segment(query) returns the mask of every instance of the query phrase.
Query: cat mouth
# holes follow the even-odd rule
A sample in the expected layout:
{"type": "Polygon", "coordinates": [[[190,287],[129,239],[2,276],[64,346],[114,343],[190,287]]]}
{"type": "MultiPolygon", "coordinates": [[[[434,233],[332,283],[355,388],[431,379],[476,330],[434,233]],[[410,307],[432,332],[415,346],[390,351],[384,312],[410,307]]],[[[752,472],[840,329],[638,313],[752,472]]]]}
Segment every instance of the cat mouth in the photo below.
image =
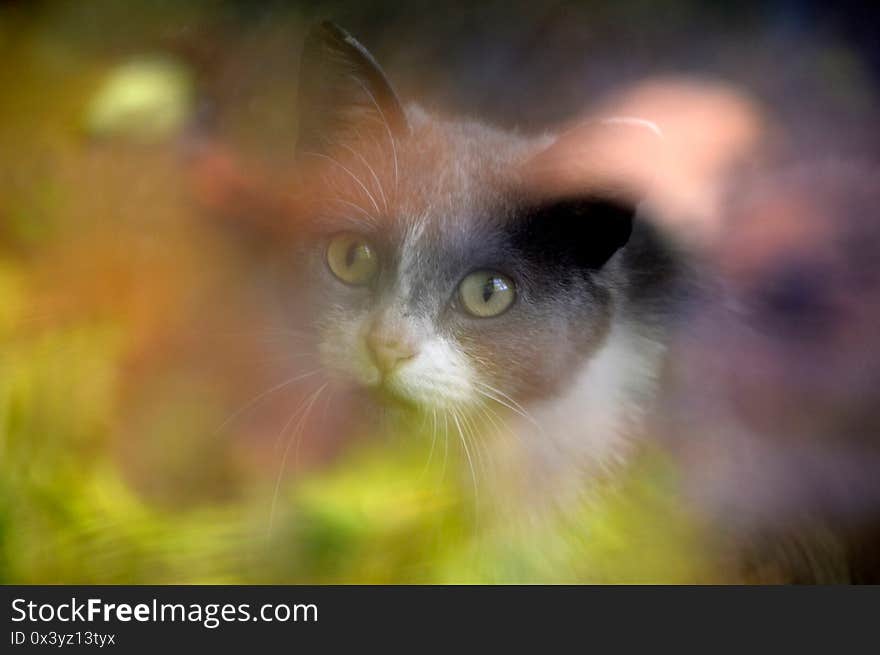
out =
{"type": "Polygon", "coordinates": [[[418,385],[409,384],[403,379],[398,371],[383,372],[377,369],[374,374],[364,385],[367,390],[374,399],[381,404],[400,408],[423,409],[442,405],[441,396],[433,398],[428,390],[422,388],[418,385]]]}
{"type": "Polygon", "coordinates": [[[423,407],[423,403],[421,402],[411,394],[406,392],[400,388],[399,384],[395,384],[393,375],[387,375],[379,374],[374,383],[365,385],[365,387],[372,397],[381,405],[410,409],[417,409],[423,407]]]}

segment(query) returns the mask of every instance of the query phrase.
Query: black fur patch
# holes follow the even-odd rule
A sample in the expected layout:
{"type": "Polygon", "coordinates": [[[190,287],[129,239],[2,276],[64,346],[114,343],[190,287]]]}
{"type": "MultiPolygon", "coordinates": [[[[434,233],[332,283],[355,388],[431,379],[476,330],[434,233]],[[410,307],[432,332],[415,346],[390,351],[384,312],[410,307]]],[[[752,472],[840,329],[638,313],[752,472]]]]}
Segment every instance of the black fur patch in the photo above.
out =
{"type": "Polygon", "coordinates": [[[528,253],[545,262],[572,265],[591,270],[601,269],[614,253],[626,244],[632,233],[635,209],[624,202],[608,198],[588,197],[557,200],[526,208],[514,223],[514,245],[518,250],[528,253]]]}

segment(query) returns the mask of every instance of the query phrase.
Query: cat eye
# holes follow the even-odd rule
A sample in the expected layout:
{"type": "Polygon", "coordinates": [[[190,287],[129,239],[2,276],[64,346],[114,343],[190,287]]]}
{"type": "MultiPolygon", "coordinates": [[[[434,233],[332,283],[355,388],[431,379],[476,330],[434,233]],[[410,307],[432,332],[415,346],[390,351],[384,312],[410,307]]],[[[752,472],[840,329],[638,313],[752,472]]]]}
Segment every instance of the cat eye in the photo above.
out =
{"type": "Polygon", "coordinates": [[[333,274],[344,283],[356,286],[366,285],[373,279],[378,271],[378,257],[369,243],[361,237],[354,234],[345,233],[336,236],[331,240],[327,248],[326,255],[327,264],[333,274]]]}
{"type": "Polygon", "coordinates": [[[509,308],[515,298],[514,282],[508,277],[498,272],[482,270],[473,272],[464,278],[459,287],[459,297],[461,306],[471,315],[480,318],[493,317],[499,315],[509,308]]]}

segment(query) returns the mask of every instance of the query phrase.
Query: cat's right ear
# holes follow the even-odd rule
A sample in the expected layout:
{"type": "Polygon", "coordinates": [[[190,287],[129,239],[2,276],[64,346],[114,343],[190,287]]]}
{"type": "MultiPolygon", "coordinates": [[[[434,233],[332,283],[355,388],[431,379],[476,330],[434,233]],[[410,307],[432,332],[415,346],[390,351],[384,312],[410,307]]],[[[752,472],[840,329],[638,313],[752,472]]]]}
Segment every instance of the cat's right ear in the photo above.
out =
{"type": "Polygon", "coordinates": [[[325,21],[312,28],[305,38],[300,67],[297,109],[298,131],[296,150],[299,156],[309,152],[323,152],[337,143],[348,144],[371,134],[378,139],[393,140],[406,135],[409,129],[403,108],[385,75],[371,54],[353,37],[334,23],[325,21]]]}

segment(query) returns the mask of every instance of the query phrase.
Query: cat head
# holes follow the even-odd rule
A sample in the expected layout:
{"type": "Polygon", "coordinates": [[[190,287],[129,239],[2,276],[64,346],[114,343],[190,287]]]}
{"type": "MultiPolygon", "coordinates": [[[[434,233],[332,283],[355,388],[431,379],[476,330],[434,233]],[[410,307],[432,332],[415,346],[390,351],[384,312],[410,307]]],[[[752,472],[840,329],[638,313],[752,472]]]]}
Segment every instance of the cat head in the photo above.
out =
{"type": "Polygon", "coordinates": [[[492,398],[502,404],[527,402],[558,392],[601,347],[618,313],[626,278],[621,252],[631,237],[637,194],[627,187],[625,175],[609,175],[609,156],[586,159],[574,144],[595,143],[594,135],[652,131],[644,126],[621,121],[578,128],[559,137],[528,138],[473,122],[443,120],[413,106],[404,107],[372,56],[346,32],[325,22],[307,36],[300,73],[298,159],[303,241],[299,262],[308,275],[311,313],[314,317],[323,364],[343,377],[413,405],[428,408],[472,405],[492,398]]]}

